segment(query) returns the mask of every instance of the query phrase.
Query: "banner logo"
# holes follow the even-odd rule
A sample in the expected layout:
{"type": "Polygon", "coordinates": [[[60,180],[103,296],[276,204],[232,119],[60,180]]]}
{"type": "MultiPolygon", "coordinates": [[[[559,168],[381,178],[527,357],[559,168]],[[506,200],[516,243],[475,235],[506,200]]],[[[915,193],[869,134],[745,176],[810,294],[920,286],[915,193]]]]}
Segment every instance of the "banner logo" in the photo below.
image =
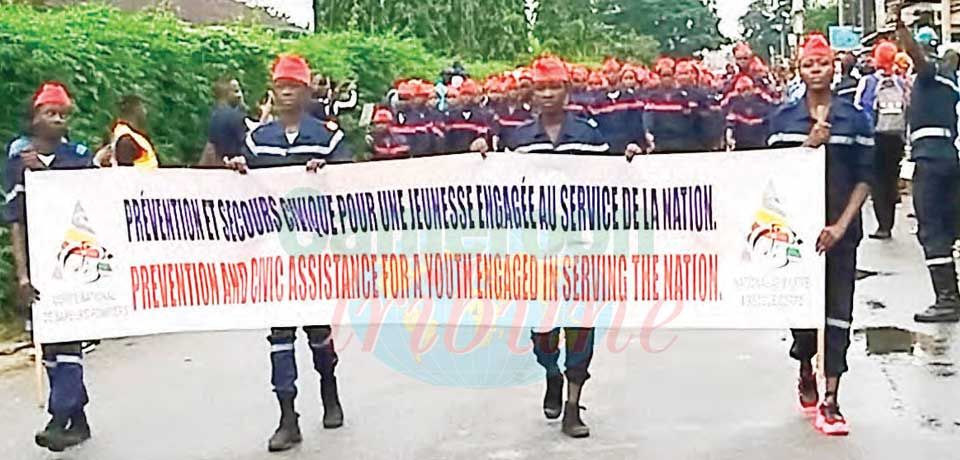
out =
{"type": "Polygon", "coordinates": [[[97,242],[97,237],[81,204],[76,202],[70,224],[66,231],[57,256],[58,261],[53,274],[54,279],[80,284],[91,284],[112,273],[111,262],[113,255],[97,242]]]}

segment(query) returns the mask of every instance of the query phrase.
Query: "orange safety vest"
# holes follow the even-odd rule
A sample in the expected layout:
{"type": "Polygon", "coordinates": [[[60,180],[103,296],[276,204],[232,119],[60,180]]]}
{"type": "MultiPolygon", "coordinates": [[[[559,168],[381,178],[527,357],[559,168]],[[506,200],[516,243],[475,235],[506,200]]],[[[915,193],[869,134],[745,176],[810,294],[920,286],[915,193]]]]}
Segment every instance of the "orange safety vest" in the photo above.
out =
{"type": "Polygon", "coordinates": [[[136,146],[138,151],[134,159],[134,167],[146,169],[156,169],[159,167],[156,152],[153,146],[147,137],[134,129],[125,122],[117,120],[112,131],[112,146],[115,153],[118,140],[125,136],[129,136],[136,146]]]}

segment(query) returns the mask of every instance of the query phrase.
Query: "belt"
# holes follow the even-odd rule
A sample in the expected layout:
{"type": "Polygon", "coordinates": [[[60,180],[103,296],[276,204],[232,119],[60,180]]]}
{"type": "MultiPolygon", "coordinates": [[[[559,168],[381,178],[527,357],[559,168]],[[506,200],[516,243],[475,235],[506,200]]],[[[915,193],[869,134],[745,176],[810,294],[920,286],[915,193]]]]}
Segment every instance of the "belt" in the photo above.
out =
{"type": "Polygon", "coordinates": [[[912,131],[910,137],[911,142],[915,142],[923,138],[933,137],[940,138],[953,138],[954,136],[951,130],[946,128],[932,127],[927,127],[923,128],[919,128],[912,131]]]}

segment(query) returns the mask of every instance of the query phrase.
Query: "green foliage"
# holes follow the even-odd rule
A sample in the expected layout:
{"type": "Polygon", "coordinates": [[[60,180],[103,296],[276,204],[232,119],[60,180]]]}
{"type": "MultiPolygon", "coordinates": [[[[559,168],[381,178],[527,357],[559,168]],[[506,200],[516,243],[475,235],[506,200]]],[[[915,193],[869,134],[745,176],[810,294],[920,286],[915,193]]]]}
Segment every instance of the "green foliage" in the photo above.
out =
{"type": "Polygon", "coordinates": [[[620,0],[618,12],[610,15],[608,21],[615,25],[624,27],[636,34],[647,34],[658,39],[662,54],[680,57],[689,56],[698,51],[705,49],[714,49],[724,42],[718,31],[719,18],[716,12],[716,0],[620,0]]]}
{"type": "Polygon", "coordinates": [[[814,4],[807,6],[804,12],[804,25],[805,33],[816,32],[820,32],[827,35],[829,26],[836,26],[839,22],[838,13],[838,6],[836,2],[831,2],[827,4],[814,4]]]}
{"type": "Polygon", "coordinates": [[[534,56],[548,52],[574,59],[613,55],[648,61],[656,56],[659,44],[642,30],[627,26],[624,21],[614,23],[621,6],[615,0],[544,0],[538,2],[537,17],[532,33],[526,20],[523,0],[390,0],[314,0],[318,31],[354,30],[369,34],[395,33],[420,39],[430,50],[442,55],[473,59],[527,62],[534,56]]]}
{"type": "Polygon", "coordinates": [[[790,3],[773,0],[755,0],[748,11],[741,19],[741,25],[743,29],[743,35],[755,52],[769,62],[770,56],[770,49],[779,50],[783,40],[782,33],[788,33],[790,28],[790,3]]]}

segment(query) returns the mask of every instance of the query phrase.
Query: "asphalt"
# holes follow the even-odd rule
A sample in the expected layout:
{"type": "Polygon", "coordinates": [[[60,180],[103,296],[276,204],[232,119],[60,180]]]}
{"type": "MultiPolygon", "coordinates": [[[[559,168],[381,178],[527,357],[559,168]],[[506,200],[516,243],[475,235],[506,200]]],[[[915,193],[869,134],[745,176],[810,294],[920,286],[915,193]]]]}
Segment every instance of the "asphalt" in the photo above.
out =
{"type": "MultiPolygon", "coordinates": [[[[178,459],[484,459],[497,460],[589,458],[593,460],[649,458],[676,459],[960,459],[960,376],[956,376],[959,326],[917,326],[911,316],[933,300],[920,251],[906,216],[910,203],[902,205],[893,242],[865,241],[861,247],[860,269],[876,273],[857,282],[854,342],[850,354],[851,371],[844,379],[840,402],[853,430],[848,438],[828,438],[817,433],[795,404],[795,363],[787,358],[787,331],[658,331],[650,343],[658,349],[677,337],[668,349],[655,354],[637,342],[615,353],[602,338],[583,397],[584,418],[593,431],[590,439],[565,439],[557,423],[544,420],[540,408],[543,386],[532,355],[508,356],[497,353],[496,343],[458,361],[442,361],[443,356],[399,356],[408,333],[400,325],[383,330],[388,349],[362,350],[360,340],[352,340],[340,353],[339,378],[347,424],[339,430],[322,430],[316,375],[311,369],[305,340],[299,340],[300,394],[298,404],[305,441],[298,449],[282,454],[267,454],[265,446],[279,415],[269,384],[269,358],[265,331],[168,335],[105,341],[85,362],[92,404],[87,408],[95,436],[82,447],[57,455],[33,446],[33,432],[43,426],[47,417],[36,405],[32,370],[22,368],[0,373],[0,457],[9,460],[59,459],[122,460],[178,459]]],[[[872,211],[865,212],[865,231],[873,231],[872,211]]]]}

